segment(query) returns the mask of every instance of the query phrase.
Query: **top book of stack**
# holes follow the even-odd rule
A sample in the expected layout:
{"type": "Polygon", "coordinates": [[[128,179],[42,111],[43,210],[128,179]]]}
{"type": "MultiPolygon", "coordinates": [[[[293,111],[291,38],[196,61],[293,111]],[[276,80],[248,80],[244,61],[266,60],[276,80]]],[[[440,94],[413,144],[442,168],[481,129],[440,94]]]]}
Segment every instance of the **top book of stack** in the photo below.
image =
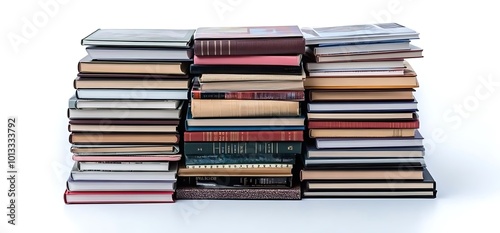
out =
{"type": "Polygon", "coordinates": [[[193,35],[195,30],[173,29],[99,29],[81,40],[81,44],[85,46],[101,46],[134,47],[159,47],[182,48],[190,48],[193,35]]]}
{"type": "Polygon", "coordinates": [[[303,54],[305,51],[305,41],[302,33],[298,26],[264,26],[262,27],[247,27],[201,28],[197,29],[194,35],[194,52],[196,56],[230,56],[253,55],[280,55],[303,54]]]}

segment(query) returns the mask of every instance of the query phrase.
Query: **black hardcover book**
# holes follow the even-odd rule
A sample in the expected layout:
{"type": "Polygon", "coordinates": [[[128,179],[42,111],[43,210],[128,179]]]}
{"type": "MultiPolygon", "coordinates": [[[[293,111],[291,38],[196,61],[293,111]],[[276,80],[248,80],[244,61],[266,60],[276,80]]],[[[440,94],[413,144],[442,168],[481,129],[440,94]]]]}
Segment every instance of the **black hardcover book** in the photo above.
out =
{"type": "Polygon", "coordinates": [[[192,64],[190,67],[190,73],[193,74],[289,74],[302,75],[302,66],[293,66],[257,65],[202,65],[192,64]]]}
{"type": "Polygon", "coordinates": [[[197,177],[180,177],[178,181],[180,186],[196,186],[208,188],[239,188],[246,187],[244,188],[259,187],[259,188],[266,187],[270,187],[275,188],[279,187],[286,188],[291,188],[293,176],[285,177],[234,177],[212,176],[199,176],[197,177]]]}
{"type": "Polygon", "coordinates": [[[297,142],[288,141],[284,142],[185,142],[184,145],[185,150],[185,155],[205,155],[209,154],[214,155],[231,155],[260,154],[264,155],[269,154],[269,155],[278,154],[300,154],[301,152],[302,142],[297,142]]]}

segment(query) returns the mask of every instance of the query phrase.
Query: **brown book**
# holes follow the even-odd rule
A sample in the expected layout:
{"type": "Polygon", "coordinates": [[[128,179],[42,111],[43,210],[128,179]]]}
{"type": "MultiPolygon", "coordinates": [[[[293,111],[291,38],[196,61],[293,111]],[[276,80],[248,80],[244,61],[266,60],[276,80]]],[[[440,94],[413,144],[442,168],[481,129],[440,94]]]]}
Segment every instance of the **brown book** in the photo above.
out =
{"type": "Polygon", "coordinates": [[[282,116],[300,116],[300,107],[299,102],[293,101],[283,101],[261,100],[221,100],[199,99],[192,99],[191,104],[191,110],[193,118],[214,117],[260,117],[273,116],[277,117],[282,116]]]}
{"type": "Polygon", "coordinates": [[[92,60],[89,56],[85,56],[78,64],[78,71],[82,73],[126,73],[149,74],[186,74],[188,66],[187,63],[177,62],[144,62],[106,61],[98,61],[92,60]]]}
{"type": "Polygon", "coordinates": [[[356,101],[360,100],[364,101],[377,100],[415,100],[413,95],[414,89],[388,90],[378,90],[337,90],[333,91],[319,90],[314,90],[310,91],[310,99],[313,101],[356,101]]]}
{"type": "Polygon", "coordinates": [[[215,188],[191,187],[178,187],[176,190],[176,199],[191,199],[234,200],[301,200],[301,189],[300,185],[296,185],[291,188],[215,188]]]}
{"type": "Polygon", "coordinates": [[[302,181],[307,180],[423,180],[423,171],[419,169],[400,169],[398,170],[301,170],[300,176],[302,181]]]}
{"type": "Polygon", "coordinates": [[[411,137],[415,136],[415,129],[311,129],[309,132],[309,136],[312,138],[324,138],[345,137],[353,138],[356,137],[411,137]]]}
{"type": "Polygon", "coordinates": [[[178,143],[179,138],[177,134],[150,133],[71,133],[69,137],[69,142],[75,144],[140,144],[171,144],[178,143]]]}
{"type": "Polygon", "coordinates": [[[76,154],[85,153],[118,153],[157,153],[163,153],[174,152],[178,149],[172,145],[168,145],[146,146],[137,146],[139,145],[131,146],[129,145],[120,147],[115,145],[108,145],[110,146],[88,147],[71,146],[71,152],[76,154]]]}
{"type": "Polygon", "coordinates": [[[272,74],[203,74],[201,78],[200,77],[201,82],[206,83],[211,82],[234,81],[302,81],[305,77],[305,71],[302,75],[272,74]]]}
{"type": "Polygon", "coordinates": [[[142,89],[188,89],[190,81],[189,79],[180,80],[166,79],[121,79],[87,78],[76,78],[74,81],[74,88],[77,89],[142,89]]]}

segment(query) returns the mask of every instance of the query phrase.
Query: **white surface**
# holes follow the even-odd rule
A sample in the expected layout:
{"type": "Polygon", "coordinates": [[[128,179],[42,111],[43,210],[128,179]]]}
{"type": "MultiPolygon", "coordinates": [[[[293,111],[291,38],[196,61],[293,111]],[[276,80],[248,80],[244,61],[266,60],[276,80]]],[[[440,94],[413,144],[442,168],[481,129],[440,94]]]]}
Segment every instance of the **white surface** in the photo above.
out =
{"type": "MultiPolygon", "coordinates": [[[[498,211],[500,204],[499,134],[500,74],[498,67],[498,8],[488,1],[392,1],[286,1],[286,6],[281,1],[245,0],[153,1],[64,1],[51,10],[50,17],[39,4],[49,0],[32,1],[2,1],[0,8],[1,34],[1,118],[2,177],[6,168],[6,119],[8,115],[18,115],[19,165],[18,226],[7,225],[6,209],[7,199],[6,191],[0,192],[0,232],[54,231],[59,232],[183,232],[456,232],[498,232],[498,211]],[[421,133],[426,137],[428,155],[425,160],[438,183],[438,198],[434,200],[340,200],[266,201],[179,201],[175,204],[155,205],[63,205],[64,182],[72,165],[69,149],[66,114],[67,100],[73,92],[72,85],[78,60],[86,54],[79,40],[98,28],[195,28],[201,26],[275,25],[325,26],[388,21],[398,22],[421,33],[421,39],[413,43],[423,48],[425,58],[410,61],[418,74],[421,87],[417,91],[422,127],[421,133]],[[21,30],[37,16],[35,29],[16,50],[9,41],[11,33],[22,35],[21,30]],[[489,76],[497,80],[495,85],[484,83],[489,76]],[[457,106],[466,104],[465,112],[460,113],[457,106]]],[[[2,178],[0,184],[3,191],[7,188],[6,178],[2,178]]]]}

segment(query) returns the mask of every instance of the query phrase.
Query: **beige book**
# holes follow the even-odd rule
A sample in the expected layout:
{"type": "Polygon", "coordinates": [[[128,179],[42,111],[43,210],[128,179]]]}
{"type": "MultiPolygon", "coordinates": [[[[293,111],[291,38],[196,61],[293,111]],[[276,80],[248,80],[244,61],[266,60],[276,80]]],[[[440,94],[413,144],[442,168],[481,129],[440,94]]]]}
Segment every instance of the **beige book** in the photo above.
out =
{"type": "Polygon", "coordinates": [[[237,91],[260,90],[304,90],[304,85],[302,80],[297,81],[256,81],[234,82],[215,82],[201,83],[201,90],[206,91],[237,91]]]}
{"type": "Polygon", "coordinates": [[[79,78],[74,80],[74,89],[85,89],[89,88],[94,89],[188,89],[189,85],[189,79],[182,80],[178,80],[142,79],[85,79],[79,78]]]}
{"type": "Polygon", "coordinates": [[[347,183],[341,182],[343,183],[307,183],[309,189],[433,189],[434,184],[430,183],[404,183],[392,182],[370,183],[347,183]]]}
{"type": "Polygon", "coordinates": [[[413,119],[415,114],[411,113],[307,113],[308,119],[326,119],[337,120],[341,119],[346,120],[344,119],[355,120],[359,120],[364,119],[362,120],[371,119],[413,119]]]}
{"type": "Polygon", "coordinates": [[[267,176],[290,176],[292,168],[179,168],[178,172],[178,176],[184,177],[189,176],[258,176],[262,177],[267,176]]]}
{"type": "Polygon", "coordinates": [[[342,137],[400,137],[411,137],[415,136],[415,129],[311,129],[309,133],[311,138],[321,138],[342,137]]]}
{"type": "Polygon", "coordinates": [[[314,90],[310,92],[310,96],[312,101],[320,101],[351,100],[414,100],[413,89],[407,89],[409,90],[393,91],[342,91],[336,90],[330,91],[314,90]]]}
{"type": "Polygon", "coordinates": [[[128,73],[151,74],[186,74],[186,67],[180,62],[133,62],[111,61],[95,61],[91,60],[89,56],[87,56],[81,60],[78,65],[78,71],[84,73],[128,73]]]}
{"type": "Polygon", "coordinates": [[[304,82],[305,89],[369,89],[374,88],[384,89],[407,88],[417,88],[419,85],[416,77],[354,77],[323,77],[317,78],[307,77],[304,82]]]}
{"type": "Polygon", "coordinates": [[[299,102],[289,101],[258,100],[223,100],[201,99],[192,99],[191,104],[191,111],[193,118],[216,117],[271,117],[294,116],[300,116],[300,107],[299,102]]]}
{"type": "Polygon", "coordinates": [[[110,134],[98,133],[72,133],[69,139],[70,143],[79,144],[100,144],[123,143],[139,143],[156,144],[165,143],[163,144],[172,143],[178,143],[178,136],[175,134],[169,134],[147,133],[114,133],[110,134]]]}
{"type": "Polygon", "coordinates": [[[423,170],[400,169],[402,170],[301,170],[301,181],[308,180],[406,180],[404,179],[413,180],[423,180],[423,170]]]}
{"type": "Polygon", "coordinates": [[[177,132],[177,125],[108,125],[104,124],[102,125],[69,125],[69,131],[72,132],[169,132],[173,133],[177,132]]]}
{"type": "Polygon", "coordinates": [[[303,71],[302,75],[285,75],[263,74],[204,74],[201,76],[201,80],[203,83],[210,82],[233,81],[300,81],[305,78],[305,74],[303,71]]]}

